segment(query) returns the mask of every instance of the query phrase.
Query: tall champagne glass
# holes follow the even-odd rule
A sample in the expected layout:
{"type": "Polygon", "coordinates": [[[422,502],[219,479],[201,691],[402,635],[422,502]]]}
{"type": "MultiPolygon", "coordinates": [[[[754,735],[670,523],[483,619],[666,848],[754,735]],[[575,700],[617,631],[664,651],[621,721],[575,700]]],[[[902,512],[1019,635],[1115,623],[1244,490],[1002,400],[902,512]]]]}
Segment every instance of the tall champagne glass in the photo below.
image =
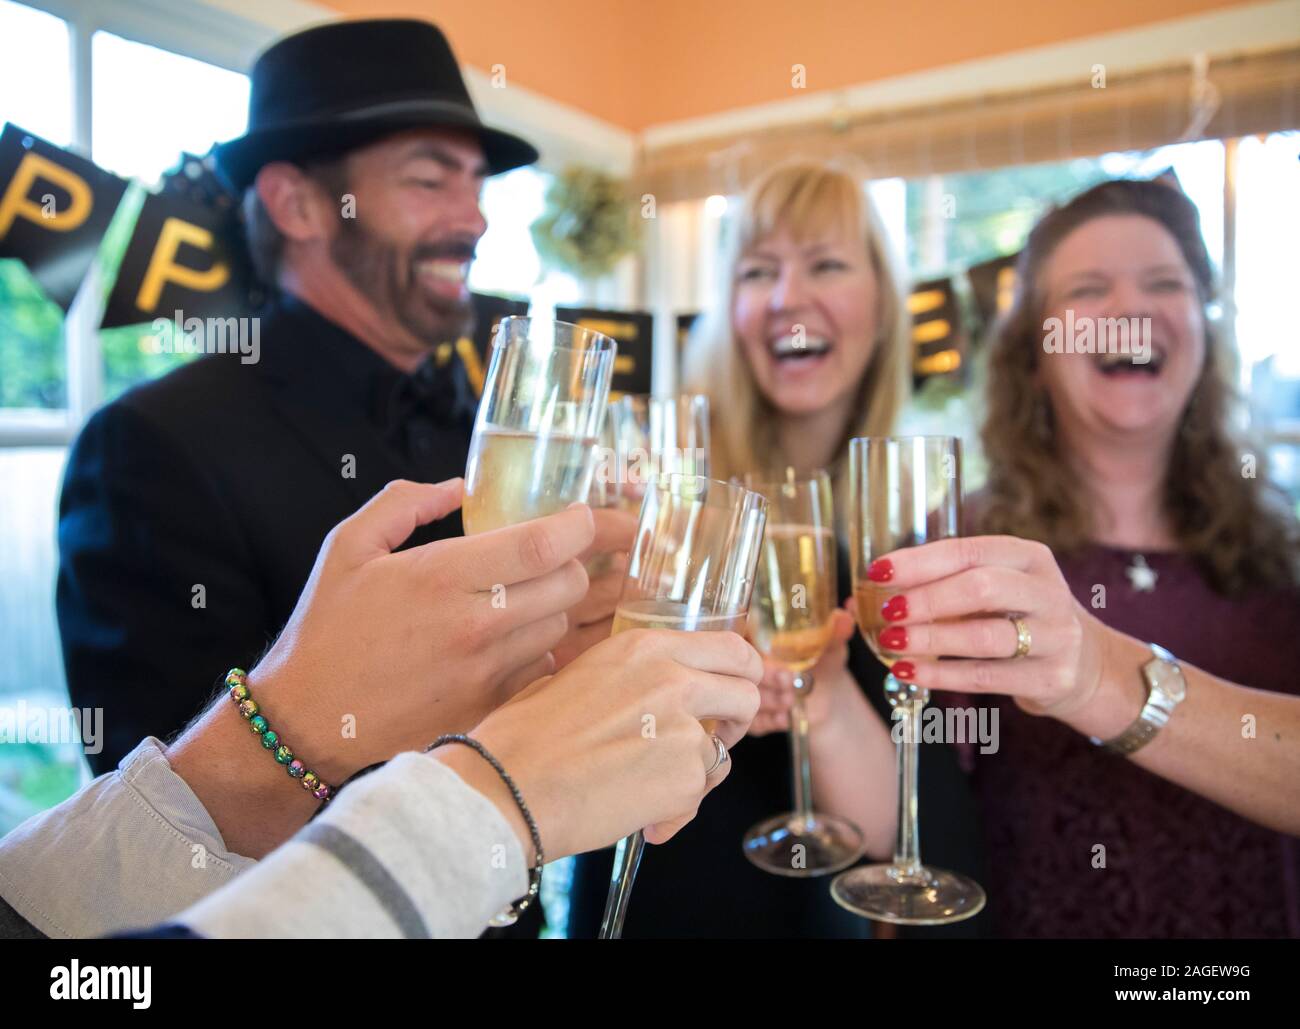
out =
{"type": "MultiPolygon", "coordinates": [[[[767,501],[760,495],[736,485],[693,476],[670,475],[651,487],[646,494],[613,625],[613,633],[639,628],[744,632],[767,514],[767,501]]],[[[619,843],[599,938],[620,939],[632,888],[644,844],[644,835],[639,832],[619,843]]]]}
{"type": "Polygon", "coordinates": [[[571,324],[547,319],[507,317],[498,326],[467,461],[462,517],[466,534],[473,534],[557,512],[571,503],[588,499],[597,457],[596,446],[606,411],[616,349],[614,339],[571,324]]]}
{"type": "Polygon", "coordinates": [[[751,612],[751,635],[759,652],[793,674],[795,692],[790,725],[794,809],[754,825],[744,837],[743,850],[748,860],[768,872],[793,877],[822,876],[849,866],[864,853],[862,830],[846,819],[813,811],[806,699],[813,687],[812,670],[829,643],[837,601],[836,558],[831,482],[824,470],[803,476],[788,468],[783,482],[762,482],[749,475],[745,485],[769,499],[769,522],[760,556],[755,599],[751,612]]]}
{"type": "MultiPolygon", "coordinates": [[[[889,626],[881,607],[894,593],[887,583],[872,582],[867,571],[875,558],[894,550],[959,535],[961,496],[960,441],[953,437],[869,437],[850,441],[850,551],[856,611],[862,636],[879,659],[890,668],[898,658],[880,646],[879,633],[889,626]]],[[[917,776],[922,709],[930,697],[921,683],[904,683],[889,674],[884,688],[895,719],[903,724],[898,746],[899,793],[897,837],[893,863],[859,867],[843,873],[832,882],[832,896],[845,908],[872,919],[902,924],[933,925],[959,921],[977,914],[985,904],[984,890],[968,876],[922,865],[919,846],[917,776]]]]}

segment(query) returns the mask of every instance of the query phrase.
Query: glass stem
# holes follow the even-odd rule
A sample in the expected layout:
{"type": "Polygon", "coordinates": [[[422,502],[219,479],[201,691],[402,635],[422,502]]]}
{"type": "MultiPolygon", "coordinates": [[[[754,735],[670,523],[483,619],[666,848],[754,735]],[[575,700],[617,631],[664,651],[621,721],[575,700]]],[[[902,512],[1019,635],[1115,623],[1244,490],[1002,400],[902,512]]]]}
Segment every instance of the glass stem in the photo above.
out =
{"type": "Polygon", "coordinates": [[[897,836],[894,857],[895,876],[902,882],[923,882],[926,877],[921,861],[919,843],[918,786],[919,746],[923,700],[915,699],[902,702],[894,710],[895,717],[903,721],[903,737],[897,746],[899,783],[899,802],[897,822],[897,836]]]}
{"type": "Polygon", "coordinates": [[[813,812],[809,740],[809,728],[804,699],[811,690],[813,682],[811,673],[801,673],[794,676],[794,698],[791,710],[791,737],[792,777],[794,796],[794,810],[800,825],[809,829],[813,824],[813,812]]]}
{"type": "Polygon", "coordinates": [[[619,841],[616,848],[609,892],[599,934],[599,939],[621,939],[626,914],[634,881],[644,847],[644,834],[640,831],[619,841]]]}

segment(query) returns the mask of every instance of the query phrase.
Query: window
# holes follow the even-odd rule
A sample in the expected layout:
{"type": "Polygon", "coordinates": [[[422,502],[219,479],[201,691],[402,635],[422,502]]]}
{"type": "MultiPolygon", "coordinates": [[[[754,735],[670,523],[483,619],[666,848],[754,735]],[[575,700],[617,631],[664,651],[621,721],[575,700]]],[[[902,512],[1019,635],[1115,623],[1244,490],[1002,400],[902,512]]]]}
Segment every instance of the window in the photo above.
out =
{"type": "MultiPolygon", "coordinates": [[[[0,0],[0,122],[10,122],[65,147],[73,142],[71,44],[68,23],[45,12],[5,0],[0,0]]],[[[2,258],[0,268],[0,409],[62,409],[66,404],[66,359],[62,342],[62,311],[45,297],[21,262],[2,258]]]]}
{"type": "Polygon", "coordinates": [[[555,305],[582,302],[582,290],[578,281],[570,275],[555,270],[543,271],[529,228],[542,213],[550,176],[531,167],[524,167],[486,180],[480,206],[489,227],[478,244],[469,284],[474,291],[530,298],[537,311],[553,311],[555,305]]]}
{"type": "MultiPolygon", "coordinates": [[[[155,187],[183,152],[205,155],[214,143],[237,137],[245,131],[250,87],[248,76],[102,31],[92,37],[93,158],[98,165],[134,181],[100,252],[105,284],[112,283],[145,196],[141,185],[155,187]]],[[[98,331],[103,371],[103,399],[110,400],[134,384],[154,378],[196,355],[155,353],[146,345],[152,336],[147,325],[98,331]]]]}
{"type": "MultiPolygon", "coordinates": [[[[0,0],[0,120],[10,121],[64,147],[85,146],[76,134],[73,101],[78,68],[73,64],[73,35],[89,40],[89,117],[94,143],[92,157],[100,166],[138,182],[130,187],[100,247],[99,265],[68,316],[43,294],[19,261],[0,260],[0,435],[0,479],[6,486],[0,509],[0,536],[7,544],[0,556],[0,702],[16,717],[37,708],[53,713],[67,704],[54,610],[56,503],[68,442],[89,410],[133,384],[166,371],[179,357],[148,353],[140,345],[143,327],[95,331],[99,303],[114,277],[145,196],[184,151],[205,153],[214,142],[239,135],[245,127],[249,82],[244,75],[106,32],[69,22],[30,7],[0,0]],[[33,427],[54,445],[16,446],[33,427]]],[[[73,792],[87,773],[78,746],[29,740],[0,746],[0,833],[73,792]]]]}
{"type": "Polygon", "coordinates": [[[0,689],[0,710],[7,709],[6,723],[12,726],[16,737],[0,744],[0,836],[33,813],[59,802],[74,792],[88,775],[82,755],[74,743],[50,744],[28,731],[23,713],[38,710],[52,712],[68,705],[54,610],[55,534],[56,498],[66,453],[63,447],[0,448],[0,482],[4,482],[4,502],[0,504],[0,538],[6,542],[0,557],[0,689]]]}
{"type": "Polygon", "coordinates": [[[248,76],[102,31],[92,36],[92,156],[98,166],[153,187],[176,162],[181,151],[205,155],[213,143],[237,137],[245,131],[250,86],[248,76]]]}
{"type": "MultiPolygon", "coordinates": [[[[63,314],[40,290],[18,261],[0,261],[0,332],[6,344],[0,351],[0,408],[63,411],[70,408],[67,345],[77,346],[79,333],[94,331],[86,323],[98,316],[96,301],[112,282],[148,187],[155,187],[183,151],[205,154],[213,143],[242,134],[245,126],[250,83],[245,75],[101,30],[91,35],[90,72],[91,157],[100,166],[136,183],[130,188],[101,247],[96,291],[78,301],[89,304],[80,321],[72,314],[66,340],[63,314]]],[[[0,0],[0,98],[0,116],[63,146],[73,145],[73,70],[70,23],[39,10],[0,0]]],[[[142,345],[146,334],[139,326],[99,332],[95,370],[103,372],[83,399],[90,405],[114,397],[133,384],[156,376],[190,356],[155,354],[142,345]]],[[[64,435],[71,435],[81,411],[73,411],[64,435]]]]}
{"type": "Polygon", "coordinates": [[[1295,242],[1300,236],[1300,192],[1296,187],[1300,156],[1300,131],[1241,139],[1238,151],[1237,190],[1236,338],[1241,358],[1243,381],[1252,405],[1253,420],[1268,449],[1270,476],[1290,493],[1300,516],[1300,345],[1292,307],[1296,273],[1295,242]]]}
{"type": "Polygon", "coordinates": [[[1117,153],[1065,162],[1005,168],[984,172],[910,180],[907,185],[907,264],[917,279],[936,276],[1019,250],[1034,224],[1050,205],[1062,202],[1105,179],[1124,177],[1150,177],[1172,167],[1182,186],[1201,212],[1202,228],[1213,261],[1221,264],[1223,249],[1223,185],[1224,147],[1221,141],[1211,140],[1163,147],[1144,153],[1117,153]]]}
{"type": "Polygon", "coordinates": [[[6,0],[0,0],[0,117],[64,147],[73,144],[71,38],[68,23],[46,12],[6,0]]]}

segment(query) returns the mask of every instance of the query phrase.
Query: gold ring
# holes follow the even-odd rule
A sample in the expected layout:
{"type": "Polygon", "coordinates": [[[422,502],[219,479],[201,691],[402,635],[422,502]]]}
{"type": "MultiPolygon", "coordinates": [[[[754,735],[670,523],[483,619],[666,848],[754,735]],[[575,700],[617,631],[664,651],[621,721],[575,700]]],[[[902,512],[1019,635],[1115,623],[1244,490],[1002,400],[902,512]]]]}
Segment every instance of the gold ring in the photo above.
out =
{"type": "Polygon", "coordinates": [[[1023,619],[1015,616],[1008,616],[1016,630],[1017,636],[1017,647],[1011,659],[1023,658],[1029,655],[1032,641],[1031,635],[1023,619]]]}

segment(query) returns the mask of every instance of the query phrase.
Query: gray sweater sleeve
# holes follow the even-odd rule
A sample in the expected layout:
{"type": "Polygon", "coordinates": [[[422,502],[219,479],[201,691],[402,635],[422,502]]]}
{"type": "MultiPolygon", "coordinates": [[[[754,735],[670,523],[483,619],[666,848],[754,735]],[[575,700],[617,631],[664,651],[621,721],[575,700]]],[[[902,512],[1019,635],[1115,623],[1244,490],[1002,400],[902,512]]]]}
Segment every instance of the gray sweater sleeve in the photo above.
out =
{"type": "Polygon", "coordinates": [[[523,849],[499,809],[445,766],[426,755],[406,753],[344,789],[318,818],[253,868],[194,905],[175,920],[204,936],[305,938],[366,937],[446,938],[478,936],[495,914],[526,892],[528,879],[523,849]]]}
{"type": "Polygon", "coordinates": [[[166,921],[256,864],[252,859],[228,851],[212,818],[185,781],[171,769],[159,741],[150,736],[124,759],[118,769],[100,776],[62,804],[33,816],[0,840],[0,895],[22,920],[43,935],[54,938],[85,938],[117,933],[166,921]]]}
{"type": "Polygon", "coordinates": [[[208,936],[326,937],[333,936],[478,936],[491,917],[527,890],[527,867],[519,841],[497,807],[428,755],[404,754],[346,788],[315,821],[261,862],[227,851],[216,825],[189,786],[171,769],[159,740],[148,738],[115,771],[100,777],[67,801],[24,822],[0,842],[0,936],[93,937],[178,921],[208,936]]]}

